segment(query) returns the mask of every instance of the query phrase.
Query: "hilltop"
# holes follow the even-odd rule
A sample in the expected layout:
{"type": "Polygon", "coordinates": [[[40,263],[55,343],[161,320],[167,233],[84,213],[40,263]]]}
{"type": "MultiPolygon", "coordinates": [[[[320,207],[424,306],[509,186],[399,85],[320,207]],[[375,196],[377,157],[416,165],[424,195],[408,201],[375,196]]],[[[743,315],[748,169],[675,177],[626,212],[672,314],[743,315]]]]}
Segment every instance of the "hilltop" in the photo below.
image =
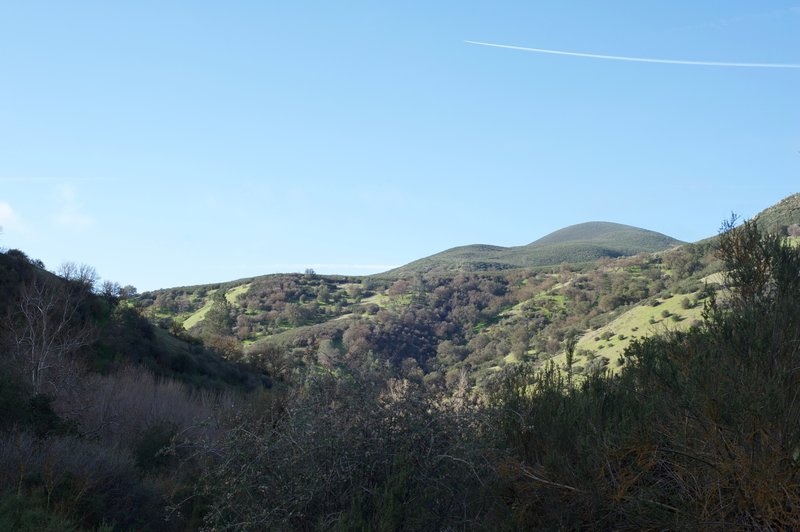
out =
{"type": "Polygon", "coordinates": [[[402,277],[416,272],[477,271],[503,270],[555,265],[563,263],[585,263],[604,257],[612,258],[661,251],[683,244],[681,241],[657,232],[622,224],[607,222],[587,222],[560,229],[524,246],[506,247],[490,245],[470,245],[453,248],[415,261],[379,275],[387,277],[402,277]]]}
{"type": "Polygon", "coordinates": [[[681,241],[657,232],[623,224],[609,222],[595,221],[570,226],[553,232],[531,243],[528,247],[555,244],[591,242],[607,246],[612,246],[622,250],[635,250],[639,252],[653,252],[658,251],[681,244],[681,241]]]}

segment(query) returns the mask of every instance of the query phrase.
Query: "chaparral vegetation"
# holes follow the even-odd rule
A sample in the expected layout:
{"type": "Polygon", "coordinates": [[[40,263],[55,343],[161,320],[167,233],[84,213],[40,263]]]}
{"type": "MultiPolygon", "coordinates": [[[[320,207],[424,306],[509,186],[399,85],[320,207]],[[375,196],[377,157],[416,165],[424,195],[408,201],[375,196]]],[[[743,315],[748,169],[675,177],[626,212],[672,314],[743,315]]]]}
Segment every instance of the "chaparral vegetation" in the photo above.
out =
{"type": "Polygon", "coordinates": [[[800,526],[800,328],[800,195],[794,195],[743,224],[728,220],[715,238],[685,244],[660,234],[616,224],[581,224],[520,247],[472,246],[450,250],[379,275],[365,277],[317,275],[313,270],[142,293],[112,282],[99,283],[92,267],[67,264],[54,273],[18,249],[0,253],[0,530],[267,530],[638,529],[793,529],[800,526]]]}

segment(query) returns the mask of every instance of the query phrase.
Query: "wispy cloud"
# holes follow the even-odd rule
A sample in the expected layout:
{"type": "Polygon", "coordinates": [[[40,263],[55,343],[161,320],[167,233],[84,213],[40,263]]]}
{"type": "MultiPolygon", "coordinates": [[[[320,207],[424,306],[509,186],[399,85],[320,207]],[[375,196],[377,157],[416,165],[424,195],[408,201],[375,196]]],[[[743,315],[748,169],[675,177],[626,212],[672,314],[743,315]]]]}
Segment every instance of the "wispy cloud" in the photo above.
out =
{"type": "Polygon", "coordinates": [[[465,43],[483,46],[515,50],[538,53],[618,61],[686,65],[724,67],[749,68],[767,68],[790,69],[800,69],[800,64],[764,63],[726,62],[648,58],[625,56],[619,56],[580,52],[574,52],[558,50],[534,48],[500,44],[466,40],[465,43]]]}
{"type": "Polygon", "coordinates": [[[18,232],[25,232],[27,229],[22,220],[9,203],[5,202],[0,202],[0,228],[5,232],[11,231],[18,232]]]}
{"type": "Polygon", "coordinates": [[[64,184],[56,187],[55,191],[57,199],[59,205],[59,209],[53,217],[53,221],[58,225],[65,228],[82,231],[88,229],[94,225],[94,219],[83,211],[83,206],[78,199],[76,190],[74,186],[69,184],[64,184]]]}
{"type": "MultiPolygon", "coordinates": [[[[50,182],[63,182],[67,180],[66,178],[39,176],[0,176],[0,182],[28,182],[32,183],[41,182],[47,183],[50,182]]],[[[87,177],[85,178],[69,178],[68,182],[114,182],[121,181],[123,179],[99,177],[87,177]]]]}

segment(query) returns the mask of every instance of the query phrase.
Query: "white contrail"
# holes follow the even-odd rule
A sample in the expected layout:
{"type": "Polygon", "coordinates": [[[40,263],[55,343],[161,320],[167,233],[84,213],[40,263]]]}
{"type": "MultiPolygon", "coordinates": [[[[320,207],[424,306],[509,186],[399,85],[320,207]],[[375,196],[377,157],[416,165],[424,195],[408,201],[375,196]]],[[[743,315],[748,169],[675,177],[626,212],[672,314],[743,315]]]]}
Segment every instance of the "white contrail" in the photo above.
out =
{"type": "Polygon", "coordinates": [[[784,68],[795,69],[800,68],[800,64],[753,63],[702,61],[679,60],[650,58],[604,55],[598,54],[533,48],[474,41],[466,40],[466,43],[484,46],[548,54],[582,57],[609,60],[653,63],[729,67],[756,68],[784,68]]]}

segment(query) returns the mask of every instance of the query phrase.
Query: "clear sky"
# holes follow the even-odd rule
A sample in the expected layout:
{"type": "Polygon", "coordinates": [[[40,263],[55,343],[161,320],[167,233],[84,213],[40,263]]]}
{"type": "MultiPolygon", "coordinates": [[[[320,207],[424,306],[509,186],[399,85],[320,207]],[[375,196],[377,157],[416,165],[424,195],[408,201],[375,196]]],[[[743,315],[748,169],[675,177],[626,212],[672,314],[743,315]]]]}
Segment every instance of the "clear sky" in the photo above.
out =
{"type": "Polygon", "coordinates": [[[93,265],[102,278],[147,289],[221,281],[280,271],[362,274],[375,273],[454,246],[475,243],[520,246],[567,225],[596,219],[653,229],[688,242],[711,236],[732,210],[747,218],[800,188],[800,69],[743,68],[630,62],[545,54],[467,44],[465,40],[585,53],[695,61],[800,64],[800,1],[526,1],[374,2],[232,1],[42,2],[33,0],[0,5],[0,247],[21,249],[53,270],[66,260],[93,265]]]}

